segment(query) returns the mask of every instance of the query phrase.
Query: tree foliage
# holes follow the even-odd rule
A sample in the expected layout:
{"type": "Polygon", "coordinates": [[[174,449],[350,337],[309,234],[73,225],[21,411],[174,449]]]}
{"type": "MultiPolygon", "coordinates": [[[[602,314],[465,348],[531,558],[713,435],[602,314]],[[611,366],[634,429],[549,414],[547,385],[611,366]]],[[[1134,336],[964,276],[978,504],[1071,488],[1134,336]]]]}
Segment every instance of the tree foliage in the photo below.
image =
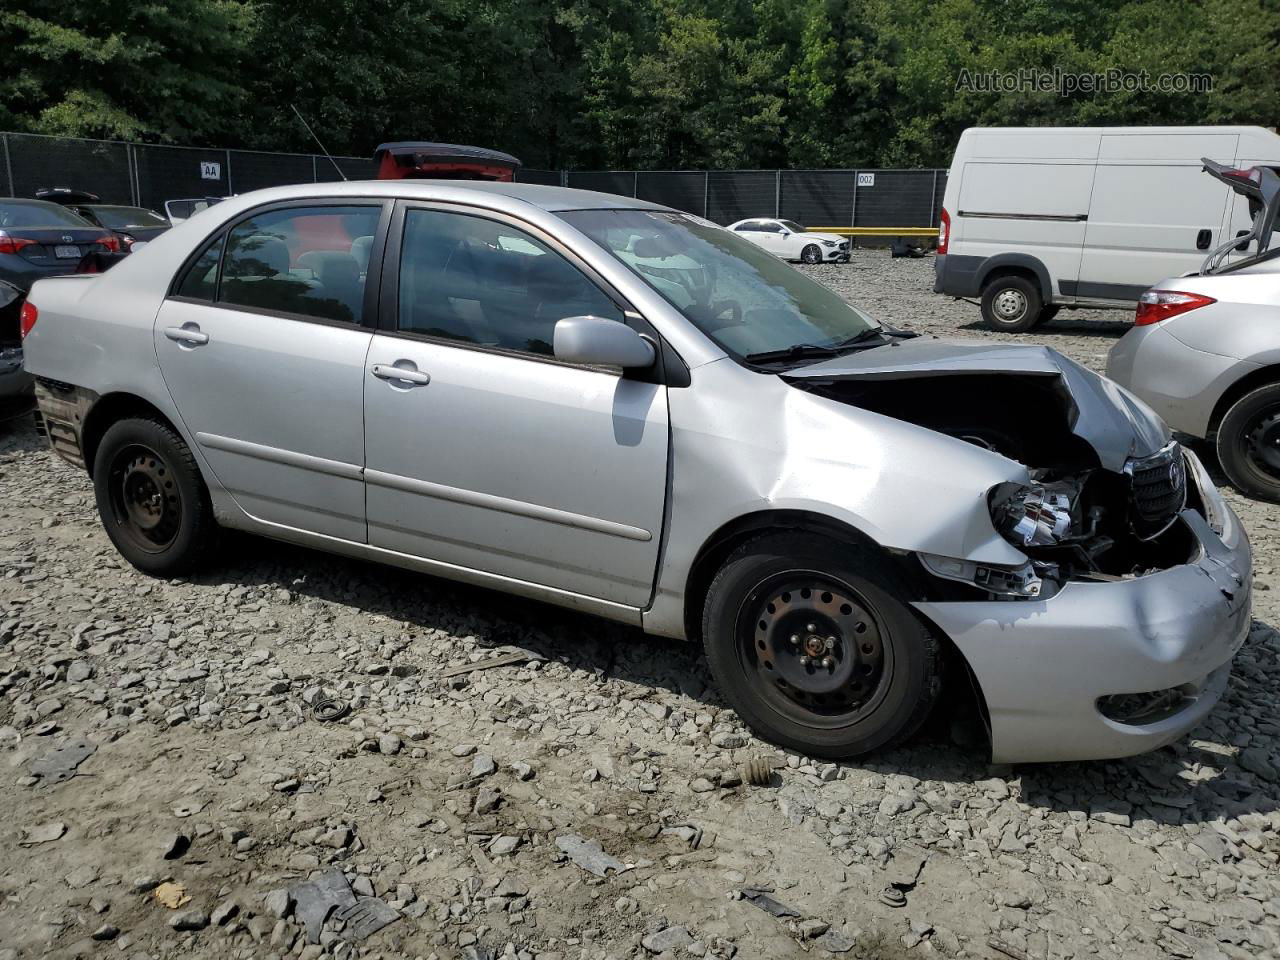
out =
{"type": "Polygon", "coordinates": [[[1277,123],[1280,100],[1280,3],[1273,0],[896,0],[359,0],[102,0],[26,0],[0,13],[0,36],[11,56],[0,90],[0,126],[11,130],[308,151],[313,145],[289,107],[296,104],[335,153],[366,155],[383,139],[436,139],[510,149],[532,166],[672,168],[945,164],[961,130],[971,125],[1277,123]],[[1212,90],[992,90],[959,83],[960,76],[1055,71],[1076,75],[1209,75],[1212,90]]]}

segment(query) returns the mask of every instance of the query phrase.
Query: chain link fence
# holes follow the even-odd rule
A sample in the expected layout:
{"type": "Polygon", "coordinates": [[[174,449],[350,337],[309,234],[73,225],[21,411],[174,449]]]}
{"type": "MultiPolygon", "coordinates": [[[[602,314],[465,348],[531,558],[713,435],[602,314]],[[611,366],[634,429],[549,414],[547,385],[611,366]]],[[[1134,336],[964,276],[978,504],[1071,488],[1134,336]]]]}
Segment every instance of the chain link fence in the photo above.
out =
{"type": "MultiPolygon", "coordinates": [[[[943,169],[753,170],[691,171],[568,171],[522,168],[516,174],[517,181],[579,188],[653,201],[725,224],[751,217],[772,217],[793,220],[810,227],[832,227],[855,233],[892,235],[895,230],[919,233],[936,228],[948,173],[943,169]]],[[[364,158],[157,145],[9,133],[0,133],[0,188],[11,196],[30,197],[41,187],[68,187],[95,193],[106,203],[138,205],[160,209],[167,200],[237,194],[272,186],[341,179],[367,179],[375,175],[372,159],[364,158]]]]}

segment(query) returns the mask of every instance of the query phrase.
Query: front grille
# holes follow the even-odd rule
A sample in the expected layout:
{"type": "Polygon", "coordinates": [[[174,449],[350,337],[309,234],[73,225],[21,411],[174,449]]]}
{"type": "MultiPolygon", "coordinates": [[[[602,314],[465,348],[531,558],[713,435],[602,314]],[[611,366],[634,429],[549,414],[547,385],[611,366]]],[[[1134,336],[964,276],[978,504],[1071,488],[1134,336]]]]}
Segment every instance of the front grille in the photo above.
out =
{"type": "Polygon", "coordinates": [[[1183,508],[1186,498],[1186,477],[1185,460],[1179,444],[1173,442],[1154,455],[1146,458],[1130,460],[1124,469],[1131,481],[1131,520],[1134,531],[1143,539],[1149,539],[1164,531],[1183,508]]]}

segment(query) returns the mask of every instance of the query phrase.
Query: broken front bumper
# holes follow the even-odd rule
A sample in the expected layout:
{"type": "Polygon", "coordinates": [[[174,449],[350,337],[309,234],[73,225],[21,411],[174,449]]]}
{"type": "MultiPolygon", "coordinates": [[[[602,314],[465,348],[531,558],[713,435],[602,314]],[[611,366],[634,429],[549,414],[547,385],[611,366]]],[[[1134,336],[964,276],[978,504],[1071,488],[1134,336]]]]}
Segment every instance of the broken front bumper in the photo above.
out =
{"type": "Polygon", "coordinates": [[[918,610],[951,638],[970,665],[985,699],[991,727],[994,762],[1059,761],[1124,757],[1155,749],[1177,739],[1201,722],[1225,692],[1232,659],[1250,628],[1251,552],[1247,537],[1234,513],[1223,504],[1223,534],[1219,538],[1199,512],[1188,508],[1179,516],[1199,543],[1198,556],[1188,563],[1141,577],[1111,582],[1071,581],[1047,601],[917,602],[918,610]],[[1120,705],[1146,702],[1159,707],[1125,721],[1115,719],[1120,705]]]}

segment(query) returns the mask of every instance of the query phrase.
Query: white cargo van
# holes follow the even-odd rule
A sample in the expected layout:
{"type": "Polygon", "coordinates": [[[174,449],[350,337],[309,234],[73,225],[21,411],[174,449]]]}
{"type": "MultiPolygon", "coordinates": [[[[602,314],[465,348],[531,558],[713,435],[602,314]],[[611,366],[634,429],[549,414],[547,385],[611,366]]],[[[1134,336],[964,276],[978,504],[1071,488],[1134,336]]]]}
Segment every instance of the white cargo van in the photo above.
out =
{"type": "Polygon", "coordinates": [[[1207,127],[971,128],[962,134],[952,162],[945,191],[935,269],[935,292],[979,300],[987,326],[1010,332],[1025,331],[1066,307],[1133,308],[1141,293],[1160,279],[1197,270],[1210,251],[1228,238],[1248,232],[1251,222],[1246,201],[1201,171],[1201,157],[1240,167],[1280,164],[1280,135],[1257,126],[1207,127]]]}

